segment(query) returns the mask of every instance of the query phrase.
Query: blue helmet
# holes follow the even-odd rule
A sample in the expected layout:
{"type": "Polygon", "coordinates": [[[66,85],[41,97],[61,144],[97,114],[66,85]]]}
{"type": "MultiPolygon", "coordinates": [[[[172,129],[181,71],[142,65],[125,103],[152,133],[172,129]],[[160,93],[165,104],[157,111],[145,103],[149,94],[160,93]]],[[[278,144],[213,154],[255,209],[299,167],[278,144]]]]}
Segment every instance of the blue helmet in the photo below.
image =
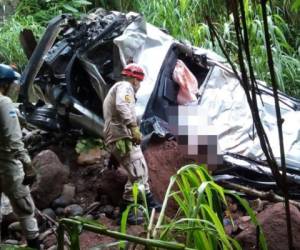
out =
{"type": "Polygon", "coordinates": [[[0,85],[7,83],[11,83],[16,80],[19,80],[20,78],[20,74],[17,72],[10,66],[4,64],[0,64],[0,85]]]}

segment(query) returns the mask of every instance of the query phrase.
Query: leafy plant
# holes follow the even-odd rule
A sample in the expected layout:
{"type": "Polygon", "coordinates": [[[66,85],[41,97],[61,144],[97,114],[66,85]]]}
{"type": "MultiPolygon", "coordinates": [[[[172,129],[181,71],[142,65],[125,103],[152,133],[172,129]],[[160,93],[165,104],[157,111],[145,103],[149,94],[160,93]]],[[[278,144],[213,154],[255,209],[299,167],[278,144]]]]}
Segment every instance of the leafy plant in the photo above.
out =
{"type": "MultiPolygon", "coordinates": [[[[223,189],[222,187],[216,184],[208,173],[204,165],[187,165],[179,170],[176,175],[171,177],[169,186],[166,192],[162,210],[159,215],[157,223],[154,225],[152,220],[147,213],[147,209],[135,201],[123,214],[121,226],[121,232],[126,234],[126,222],[129,210],[135,207],[139,207],[145,214],[146,228],[149,233],[149,237],[155,239],[162,241],[183,243],[187,248],[198,249],[242,249],[238,242],[226,234],[223,224],[223,211],[228,210],[225,195],[230,195],[235,197],[245,209],[251,218],[252,222],[260,229],[259,237],[260,249],[267,249],[265,238],[252,210],[249,206],[247,201],[239,197],[237,193],[223,189]],[[175,200],[178,206],[178,211],[174,217],[170,219],[166,215],[166,209],[168,204],[171,199],[175,200]]],[[[137,196],[135,190],[135,197],[137,196]]]]}
{"type": "Polygon", "coordinates": [[[85,153],[92,149],[97,148],[104,149],[105,147],[103,140],[96,138],[83,138],[78,140],[76,145],[75,147],[75,151],[79,154],[81,153],[85,153]]]}
{"type": "MultiPolygon", "coordinates": [[[[204,165],[189,165],[180,169],[171,179],[168,190],[164,199],[163,208],[153,232],[154,236],[164,240],[175,240],[179,232],[184,240],[187,247],[192,247],[198,249],[241,249],[238,243],[225,232],[222,220],[222,210],[227,209],[227,203],[224,195],[229,193],[220,186],[213,182],[212,178],[208,173],[204,165]],[[169,222],[165,221],[165,209],[170,198],[174,198],[179,207],[177,216],[169,222]],[[178,191],[172,191],[174,185],[178,191]]],[[[261,232],[261,238],[260,245],[261,249],[266,249],[265,240],[261,232]]],[[[241,199],[244,202],[240,205],[245,206],[247,202],[241,199]]],[[[256,225],[257,223],[253,217],[252,220],[256,225]]]]}

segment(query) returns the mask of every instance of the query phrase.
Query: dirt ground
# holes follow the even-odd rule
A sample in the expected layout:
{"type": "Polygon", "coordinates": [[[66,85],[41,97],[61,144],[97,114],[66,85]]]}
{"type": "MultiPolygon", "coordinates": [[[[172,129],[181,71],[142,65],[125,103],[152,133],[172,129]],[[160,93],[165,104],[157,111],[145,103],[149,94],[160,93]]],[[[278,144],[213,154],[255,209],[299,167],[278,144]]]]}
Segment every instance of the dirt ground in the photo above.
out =
{"type": "MultiPolygon", "coordinates": [[[[169,185],[170,177],[176,173],[182,166],[189,164],[200,164],[204,162],[203,159],[199,156],[188,155],[182,152],[178,145],[176,141],[172,140],[161,143],[153,143],[148,146],[144,153],[148,166],[149,170],[149,174],[150,182],[151,189],[157,199],[161,202],[163,201],[166,191],[169,185]]],[[[168,204],[167,210],[167,214],[170,216],[177,211],[177,207],[174,201],[170,200],[168,204]]]]}
{"type": "MultiPolygon", "coordinates": [[[[93,202],[99,200],[102,194],[108,194],[109,198],[109,202],[116,206],[123,192],[123,186],[126,181],[126,172],[121,168],[117,170],[103,170],[105,155],[100,163],[88,166],[79,166],[76,162],[76,154],[68,152],[68,159],[62,157],[71,167],[71,180],[76,186],[77,192],[76,199],[84,208],[93,202]]],[[[151,144],[144,153],[148,166],[151,189],[155,196],[159,201],[163,201],[164,195],[169,183],[170,177],[175,174],[178,169],[184,165],[194,163],[198,164],[201,163],[201,159],[183,154],[175,141],[167,141],[161,144],[157,143],[151,144]]],[[[280,249],[284,250],[287,249],[285,230],[285,216],[283,207],[279,205],[273,207],[272,203],[267,202],[265,207],[261,208],[262,212],[257,210],[258,216],[258,220],[262,223],[268,243],[268,249],[275,250],[280,249]],[[269,215],[274,213],[274,217],[269,215]]],[[[243,225],[234,233],[231,229],[227,232],[233,235],[240,231],[237,237],[244,249],[254,249],[254,242],[256,242],[256,234],[254,228],[250,222],[242,223],[239,220],[244,220],[245,214],[237,209],[234,203],[232,214],[237,224],[243,225]]],[[[81,249],[88,249],[93,246],[105,243],[113,242],[114,240],[108,237],[97,235],[93,233],[85,232],[80,236],[81,244],[81,249]]],[[[297,208],[293,207],[293,215],[296,249],[300,250],[298,233],[300,230],[300,213],[297,208]]],[[[102,217],[98,220],[109,228],[117,230],[116,220],[112,220],[105,217],[102,217]]],[[[129,233],[138,235],[144,232],[143,227],[129,227],[129,233]]],[[[177,210],[174,202],[169,202],[167,211],[170,216],[177,210]]],[[[62,151],[59,152],[64,155],[62,151]]]]}

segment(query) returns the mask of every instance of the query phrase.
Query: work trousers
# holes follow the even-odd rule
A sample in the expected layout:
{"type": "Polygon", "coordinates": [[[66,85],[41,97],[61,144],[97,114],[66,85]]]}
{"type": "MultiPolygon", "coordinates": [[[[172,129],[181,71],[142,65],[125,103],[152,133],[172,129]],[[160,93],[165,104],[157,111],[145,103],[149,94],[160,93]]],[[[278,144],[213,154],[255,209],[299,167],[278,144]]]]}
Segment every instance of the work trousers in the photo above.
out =
{"type": "Polygon", "coordinates": [[[115,143],[108,144],[108,149],[110,152],[123,167],[124,167],[128,174],[128,178],[123,195],[123,199],[132,202],[133,200],[132,188],[134,181],[138,183],[139,187],[143,186],[145,193],[149,193],[150,189],[148,181],[148,168],[143,154],[140,145],[133,145],[130,151],[124,156],[122,156],[116,147],[115,143]]]}
{"type": "MultiPolygon", "coordinates": [[[[22,184],[24,177],[24,173],[22,169],[22,165],[20,162],[12,160],[11,162],[4,162],[0,160],[0,168],[5,164],[5,168],[11,170],[6,173],[0,172],[0,196],[2,192],[8,197],[14,212],[17,216],[19,220],[24,234],[27,240],[35,239],[39,234],[37,222],[34,216],[35,205],[30,194],[29,187],[22,184]]],[[[0,210],[0,224],[1,226],[2,216],[0,210]]]]}

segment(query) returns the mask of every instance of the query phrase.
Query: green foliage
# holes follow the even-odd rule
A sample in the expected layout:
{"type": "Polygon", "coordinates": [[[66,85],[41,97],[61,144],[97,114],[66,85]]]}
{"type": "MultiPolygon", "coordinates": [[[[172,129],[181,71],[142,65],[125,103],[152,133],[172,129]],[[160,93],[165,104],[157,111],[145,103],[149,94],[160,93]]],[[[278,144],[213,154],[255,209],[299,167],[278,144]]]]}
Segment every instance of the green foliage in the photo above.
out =
{"type": "MultiPolygon", "coordinates": [[[[19,42],[19,32],[24,28],[32,28],[37,38],[41,35],[49,20],[53,17],[64,12],[72,13],[78,16],[93,7],[103,7],[109,9],[117,9],[123,11],[132,10],[142,13],[150,23],[166,29],[179,40],[189,40],[192,44],[214,50],[218,53],[222,53],[211,34],[204,18],[208,16],[212,19],[221,37],[223,37],[228,51],[233,61],[237,62],[237,48],[232,17],[227,9],[226,1],[216,0],[112,0],[21,0],[15,14],[3,24],[0,24],[0,61],[7,63],[16,63],[21,70],[27,61],[19,42]]],[[[300,0],[273,0],[268,8],[270,32],[277,79],[281,90],[293,96],[300,97],[300,17],[299,13],[300,5],[300,0]]],[[[247,24],[249,32],[250,44],[253,63],[257,78],[269,82],[270,78],[266,60],[264,33],[261,17],[261,11],[260,6],[256,1],[244,0],[246,8],[247,24]]]]}
{"type": "Polygon", "coordinates": [[[223,210],[229,211],[225,195],[232,195],[244,207],[254,224],[260,228],[259,239],[260,249],[267,249],[266,241],[253,211],[250,207],[247,201],[239,197],[235,192],[226,190],[216,184],[208,173],[204,165],[187,165],[179,170],[176,175],[171,177],[170,182],[157,223],[153,226],[148,214],[146,208],[137,203],[137,185],[134,192],[135,201],[123,214],[121,224],[121,232],[126,234],[126,224],[128,213],[131,209],[138,207],[144,212],[148,234],[148,237],[162,241],[183,243],[187,248],[212,250],[217,249],[242,249],[238,242],[226,234],[223,224],[223,210]],[[178,211],[174,217],[170,219],[165,214],[168,203],[171,199],[175,200],[179,207],[178,211]]]}
{"type": "Polygon", "coordinates": [[[78,140],[76,145],[75,150],[78,154],[83,153],[85,153],[92,149],[97,148],[104,149],[105,147],[104,143],[101,139],[97,138],[83,138],[78,140]]]}
{"type": "Polygon", "coordinates": [[[27,59],[20,44],[19,35],[22,30],[26,28],[33,30],[34,33],[37,39],[41,36],[50,19],[57,15],[64,13],[71,13],[78,15],[87,11],[87,7],[91,5],[91,2],[86,0],[42,0],[44,1],[36,0],[22,0],[17,7],[15,14],[3,23],[0,23],[0,62],[9,64],[13,63],[17,65],[19,69],[23,69],[27,61],[27,59]]]}
{"type": "MultiPolygon", "coordinates": [[[[225,194],[229,192],[225,190],[220,186],[213,182],[212,178],[208,173],[204,165],[189,165],[180,169],[175,176],[171,178],[170,184],[164,200],[163,207],[157,223],[154,229],[153,235],[162,240],[176,241],[178,235],[185,240],[185,245],[192,248],[201,249],[241,249],[240,245],[232,238],[226,234],[222,220],[222,212],[224,208],[228,211],[225,194]],[[165,209],[170,198],[174,198],[179,207],[177,214],[169,223],[165,218],[165,209]]],[[[253,215],[252,222],[257,224],[254,214],[245,200],[239,198],[242,206],[246,207],[249,215],[253,215]]],[[[260,245],[261,249],[266,249],[266,243],[261,231],[260,245]]]]}
{"type": "MultiPolygon", "coordinates": [[[[237,47],[232,17],[226,8],[226,2],[218,0],[206,0],[202,1],[192,0],[134,0],[132,1],[119,1],[125,7],[126,2],[130,2],[130,8],[143,13],[149,22],[169,30],[170,34],[181,40],[189,40],[192,44],[214,50],[219,54],[223,54],[215,41],[214,43],[207,25],[205,19],[208,16],[212,19],[217,29],[219,34],[224,40],[226,44],[226,48],[234,62],[237,62],[237,47]]],[[[299,35],[300,31],[300,24],[299,15],[294,11],[299,11],[299,0],[287,0],[281,1],[272,1],[273,5],[268,7],[269,16],[268,18],[272,42],[273,53],[278,83],[281,90],[293,96],[300,97],[300,39],[299,35]]],[[[260,5],[254,1],[244,0],[246,8],[247,21],[253,65],[258,79],[270,82],[270,77],[267,65],[267,60],[265,46],[264,32],[262,22],[260,5]]]]}
{"type": "Polygon", "coordinates": [[[37,37],[44,30],[42,26],[36,22],[34,20],[32,16],[20,16],[14,15],[7,20],[4,24],[0,25],[0,62],[8,64],[16,64],[19,69],[24,67],[27,61],[27,59],[20,44],[19,35],[22,30],[26,28],[31,29],[37,37]]]}
{"type": "Polygon", "coordinates": [[[200,46],[211,47],[211,42],[209,38],[209,32],[207,26],[204,22],[205,15],[216,16],[216,7],[218,6],[225,11],[225,6],[221,0],[212,1],[206,0],[202,1],[192,0],[180,0],[176,1],[170,0],[140,0],[138,1],[133,1],[135,10],[143,13],[148,21],[153,24],[166,29],[175,37],[182,40],[188,40],[196,46],[200,46]]]}
{"type": "Polygon", "coordinates": [[[292,7],[292,10],[296,12],[298,12],[300,9],[300,0],[294,0],[292,7]]]}
{"type": "Polygon", "coordinates": [[[25,16],[32,15],[35,21],[39,23],[44,26],[46,26],[49,20],[53,17],[60,14],[65,13],[69,13],[78,14],[86,12],[88,6],[92,4],[90,1],[84,0],[46,0],[42,1],[38,0],[24,0],[20,2],[17,8],[15,15],[25,16]]]}
{"type": "MultiPolygon", "coordinates": [[[[294,96],[300,97],[300,76],[299,78],[300,70],[300,55],[289,42],[294,35],[286,21],[282,18],[280,9],[274,7],[273,11],[269,6],[268,11],[269,14],[268,18],[269,30],[271,38],[273,56],[275,65],[275,69],[277,80],[280,90],[288,93],[294,96]]],[[[247,26],[248,26],[253,65],[259,79],[265,80],[266,82],[270,82],[270,77],[267,65],[267,59],[266,54],[264,33],[262,20],[260,15],[261,11],[260,5],[256,6],[257,7],[248,8],[247,15],[247,26]]]]}

